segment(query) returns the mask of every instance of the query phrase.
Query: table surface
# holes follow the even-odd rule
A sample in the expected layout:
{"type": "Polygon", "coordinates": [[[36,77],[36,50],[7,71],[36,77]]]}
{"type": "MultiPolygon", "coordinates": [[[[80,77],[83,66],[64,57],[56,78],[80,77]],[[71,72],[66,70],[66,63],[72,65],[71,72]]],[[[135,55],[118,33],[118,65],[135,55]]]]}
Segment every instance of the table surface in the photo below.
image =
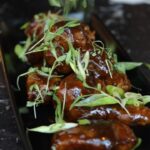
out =
{"type": "MultiPolygon", "coordinates": [[[[105,24],[112,33],[115,36],[122,46],[129,54],[134,61],[150,62],[150,41],[149,43],[150,36],[149,38],[150,32],[150,18],[149,20],[150,12],[150,5],[128,5],[116,4],[112,5],[104,2],[103,1],[101,2],[97,2],[96,6],[97,10],[97,13],[104,22],[105,24]]],[[[23,149],[22,146],[21,140],[20,140],[16,123],[15,118],[13,114],[8,96],[1,65],[0,66],[0,150],[19,150],[23,149]]],[[[0,11],[0,16],[5,14],[1,13],[0,11]]]]}

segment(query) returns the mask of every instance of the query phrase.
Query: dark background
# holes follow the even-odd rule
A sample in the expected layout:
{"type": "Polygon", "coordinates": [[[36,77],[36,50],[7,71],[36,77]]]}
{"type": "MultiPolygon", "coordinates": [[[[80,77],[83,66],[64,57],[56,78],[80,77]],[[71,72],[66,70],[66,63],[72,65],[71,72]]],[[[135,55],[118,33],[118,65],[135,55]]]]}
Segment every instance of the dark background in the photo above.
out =
{"type": "MultiPolygon", "coordinates": [[[[128,52],[131,58],[135,61],[150,62],[150,5],[133,5],[111,4],[106,0],[96,0],[96,4],[95,7],[97,15],[101,18],[107,27],[120,43],[124,49],[128,52]]],[[[39,12],[48,10],[49,6],[47,0],[0,0],[0,40],[6,41],[6,36],[10,36],[14,40],[12,35],[18,36],[20,35],[14,35],[20,32],[19,28],[21,24],[31,18],[34,14],[39,12]]],[[[12,111],[6,89],[1,66],[0,69],[0,150],[19,150],[23,149],[22,144],[19,137],[17,128],[15,118],[12,111]]]]}

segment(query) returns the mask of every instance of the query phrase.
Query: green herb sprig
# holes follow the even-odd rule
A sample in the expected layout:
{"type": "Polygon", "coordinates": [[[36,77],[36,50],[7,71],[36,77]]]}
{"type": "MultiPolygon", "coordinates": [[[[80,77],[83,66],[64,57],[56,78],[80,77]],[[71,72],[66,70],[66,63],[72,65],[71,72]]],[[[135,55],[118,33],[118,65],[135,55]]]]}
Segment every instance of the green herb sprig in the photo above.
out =
{"type": "Polygon", "coordinates": [[[129,114],[128,110],[124,107],[127,105],[129,105],[138,106],[145,105],[150,102],[150,96],[148,95],[146,95],[144,96],[138,93],[128,92],[125,93],[121,88],[110,85],[107,85],[106,87],[107,93],[106,93],[102,91],[101,92],[100,94],[93,94],[89,96],[82,96],[76,99],[72,104],[70,108],[71,109],[76,106],[77,107],[92,107],[108,105],[118,104],[129,114]]]}
{"type": "MultiPolygon", "coordinates": [[[[79,125],[76,123],[65,122],[63,119],[64,115],[64,111],[66,100],[66,92],[64,92],[64,96],[63,105],[62,105],[60,100],[54,93],[53,96],[53,101],[54,99],[56,103],[55,114],[55,123],[48,126],[42,126],[30,129],[27,129],[30,131],[44,133],[54,133],[64,130],[76,127],[77,126],[79,125]]],[[[65,85],[66,87],[66,84],[65,85]]]]}
{"type": "Polygon", "coordinates": [[[72,11],[72,9],[77,7],[77,3],[78,5],[80,1],[80,6],[84,8],[88,7],[87,6],[87,0],[49,0],[49,4],[52,6],[58,7],[62,7],[63,8],[63,12],[66,16],[70,11],[71,9],[72,11]]]}

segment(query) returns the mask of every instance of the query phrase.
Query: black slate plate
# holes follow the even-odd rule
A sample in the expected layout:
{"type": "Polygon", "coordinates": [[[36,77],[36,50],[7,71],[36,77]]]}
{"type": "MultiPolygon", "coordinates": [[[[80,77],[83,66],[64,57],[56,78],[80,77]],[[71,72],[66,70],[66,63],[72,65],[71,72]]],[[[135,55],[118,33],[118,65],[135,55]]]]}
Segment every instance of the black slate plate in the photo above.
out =
{"type": "MultiPolygon", "coordinates": [[[[46,134],[34,133],[28,133],[26,132],[26,128],[28,128],[39,125],[44,124],[50,124],[49,113],[53,113],[53,111],[49,112],[49,106],[40,106],[38,109],[38,119],[36,120],[34,119],[33,114],[33,110],[29,108],[29,113],[27,114],[21,114],[19,113],[19,109],[25,106],[26,99],[25,84],[25,79],[22,79],[20,83],[21,83],[22,90],[18,91],[16,88],[16,79],[19,74],[25,72],[29,66],[20,62],[13,52],[13,48],[18,41],[23,37],[20,33],[15,33],[17,34],[11,34],[2,39],[1,46],[2,44],[2,49],[3,51],[1,52],[2,56],[3,68],[7,85],[8,90],[12,106],[16,119],[20,133],[21,138],[24,144],[25,149],[28,150],[49,150],[50,148],[50,141],[51,135],[46,134]]],[[[104,25],[102,21],[94,15],[91,18],[90,22],[90,26],[95,30],[97,35],[97,39],[98,39],[102,40],[105,44],[109,46],[113,44],[115,46],[120,60],[125,61],[131,61],[130,57],[127,54],[115,39],[110,33],[104,25]]],[[[143,94],[150,94],[150,80],[149,78],[150,74],[146,68],[141,68],[130,72],[129,73],[128,75],[133,85],[141,89],[143,94]]],[[[149,150],[150,127],[146,126],[147,127],[134,127],[134,130],[137,136],[142,137],[143,141],[142,145],[137,149],[140,150],[149,150]]]]}

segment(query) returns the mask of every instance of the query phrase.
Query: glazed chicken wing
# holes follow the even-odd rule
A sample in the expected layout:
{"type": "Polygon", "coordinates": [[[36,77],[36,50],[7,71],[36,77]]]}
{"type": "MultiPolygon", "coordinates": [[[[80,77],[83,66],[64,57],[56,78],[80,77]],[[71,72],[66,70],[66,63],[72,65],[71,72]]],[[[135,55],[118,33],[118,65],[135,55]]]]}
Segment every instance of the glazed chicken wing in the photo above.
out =
{"type": "MultiPolygon", "coordinates": [[[[92,42],[95,38],[95,32],[90,30],[88,26],[82,23],[78,23],[80,24],[74,27],[64,27],[64,32],[60,35],[56,36],[53,41],[54,47],[55,47],[57,56],[60,56],[64,54],[68,51],[69,47],[68,45],[68,41],[70,41],[73,45],[75,49],[79,49],[83,54],[86,50],[92,50],[92,42]]],[[[30,37],[33,37],[33,35],[36,39],[36,41],[40,40],[43,37],[44,33],[44,27],[46,22],[45,21],[43,17],[42,19],[43,16],[39,16],[39,18],[40,22],[35,19],[29,24],[25,31],[26,35],[30,37]]],[[[52,47],[49,47],[44,53],[42,52],[31,53],[27,55],[28,59],[29,62],[34,65],[39,63],[42,59],[43,61],[43,53],[44,55],[44,59],[46,59],[48,65],[50,65],[51,67],[55,60],[55,58],[51,51],[52,51],[52,47]]],[[[67,24],[67,21],[59,21],[54,24],[50,30],[50,31],[55,33],[58,29],[62,27],[66,24],[67,24]]],[[[71,72],[71,71],[70,67],[63,63],[64,64],[57,68],[57,70],[61,73],[66,74],[71,72]]],[[[45,13],[45,17],[47,17],[46,15],[45,13]]]]}
{"type": "Polygon", "coordinates": [[[24,60],[28,59],[28,61],[36,71],[27,75],[26,85],[28,100],[27,107],[31,107],[34,103],[34,114],[36,110],[35,107],[40,106],[39,104],[44,103],[43,107],[47,106],[54,111],[51,116],[56,121],[48,126],[37,127],[30,130],[45,133],[53,133],[51,141],[52,150],[130,150],[134,148],[137,143],[137,139],[130,127],[130,125],[145,125],[150,124],[150,108],[143,106],[150,101],[150,96],[146,95],[145,98],[142,94],[131,92],[127,92],[131,90],[131,83],[126,74],[121,72],[132,68],[127,69],[123,61],[121,66],[112,51],[106,48],[101,41],[95,41],[95,31],[92,31],[86,24],[57,15],[49,13],[42,13],[35,16],[33,20],[29,23],[25,29],[25,33],[27,37],[26,43],[19,45],[22,48],[24,48],[24,60]],[[83,125],[80,124],[80,119],[87,120],[89,124],[83,125]],[[109,91],[108,87],[113,89],[109,91]],[[72,128],[72,125],[77,127],[72,128]]]}
{"type": "MultiPolygon", "coordinates": [[[[44,95],[44,89],[46,89],[47,83],[47,77],[44,77],[36,73],[31,73],[33,74],[29,74],[26,81],[27,94],[29,102],[30,101],[34,101],[36,98],[38,94],[37,91],[38,93],[37,89],[35,89],[31,90],[31,87],[35,85],[38,89],[39,87],[39,91],[41,91],[41,93],[43,96],[45,101],[49,101],[51,98],[51,96],[44,95]],[[43,94],[42,92],[43,90],[43,94]]],[[[61,79],[59,77],[55,77],[51,79],[50,78],[48,91],[51,91],[53,87],[59,85],[59,83],[61,79]]]]}
{"type": "Polygon", "coordinates": [[[57,149],[55,150],[89,150],[131,150],[135,145],[137,141],[137,140],[132,130],[127,126],[123,124],[114,122],[109,122],[102,121],[98,124],[95,124],[80,126],[75,127],[68,130],[57,133],[53,136],[52,143],[52,147],[55,148],[57,149]]]}
{"type": "MultiPolygon", "coordinates": [[[[118,120],[126,124],[133,125],[133,124],[137,124],[141,125],[150,124],[150,109],[146,107],[142,106],[141,107],[131,106],[126,106],[127,110],[129,111],[130,115],[118,104],[119,105],[110,105],[95,107],[90,108],[80,107],[74,107],[71,111],[70,108],[71,104],[73,103],[75,99],[81,95],[87,95],[92,94],[98,92],[96,90],[90,89],[84,87],[82,82],[78,79],[77,80],[76,76],[73,74],[63,79],[60,83],[60,87],[57,93],[57,97],[58,96],[60,100],[63,100],[64,92],[66,89],[66,104],[65,111],[66,111],[65,115],[67,120],[71,121],[75,121],[81,118],[95,119],[114,120],[118,120]]],[[[128,82],[127,79],[126,75],[120,74],[115,73],[115,80],[113,82],[119,85],[115,85],[117,86],[121,86],[122,88],[126,87],[128,82]],[[118,81],[122,81],[123,82],[118,82],[118,81]]],[[[105,91],[105,87],[107,84],[107,80],[101,82],[102,87],[105,91]]],[[[96,85],[94,82],[92,86],[96,85]]]]}
{"type": "MultiPolygon", "coordinates": [[[[66,27],[65,26],[64,31],[61,36],[57,36],[53,41],[55,46],[56,46],[56,50],[57,56],[59,56],[64,55],[67,51],[68,53],[69,48],[68,41],[70,41],[73,45],[74,48],[80,50],[81,54],[85,53],[87,50],[90,51],[93,49],[92,44],[92,42],[95,38],[95,32],[90,31],[89,27],[86,25],[82,23],[78,23],[80,24],[74,27],[66,27]]],[[[44,52],[44,57],[46,60],[48,65],[52,66],[53,62],[54,64],[55,59],[50,48],[50,50],[44,52]]],[[[61,65],[57,67],[57,71],[62,74],[67,74],[71,72],[71,70],[70,66],[65,64],[66,63],[62,63],[61,65]]],[[[58,29],[59,28],[65,25],[68,22],[61,21],[63,22],[59,22],[54,25],[51,30],[52,32],[56,32],[58,29]]]]}
{"type": "Polygon", "coordinates": [[[150,110],[148,107],[140,106],[142,107],[130,106],[126,106],[126,108],[130,114],[127,113],[121,106],[117,105],[108,105],[106,106],[102,106],[90,108],[82,108],[84,107],[73,108],[73,109],[66,112],[66,119],[69,121],[75,121],[79,119],[83,119],[98,120],[102,119],[105,120],[109,120],[120,121],[125,124],[130,125],[145,125],[150,124],[150,110]]]}

